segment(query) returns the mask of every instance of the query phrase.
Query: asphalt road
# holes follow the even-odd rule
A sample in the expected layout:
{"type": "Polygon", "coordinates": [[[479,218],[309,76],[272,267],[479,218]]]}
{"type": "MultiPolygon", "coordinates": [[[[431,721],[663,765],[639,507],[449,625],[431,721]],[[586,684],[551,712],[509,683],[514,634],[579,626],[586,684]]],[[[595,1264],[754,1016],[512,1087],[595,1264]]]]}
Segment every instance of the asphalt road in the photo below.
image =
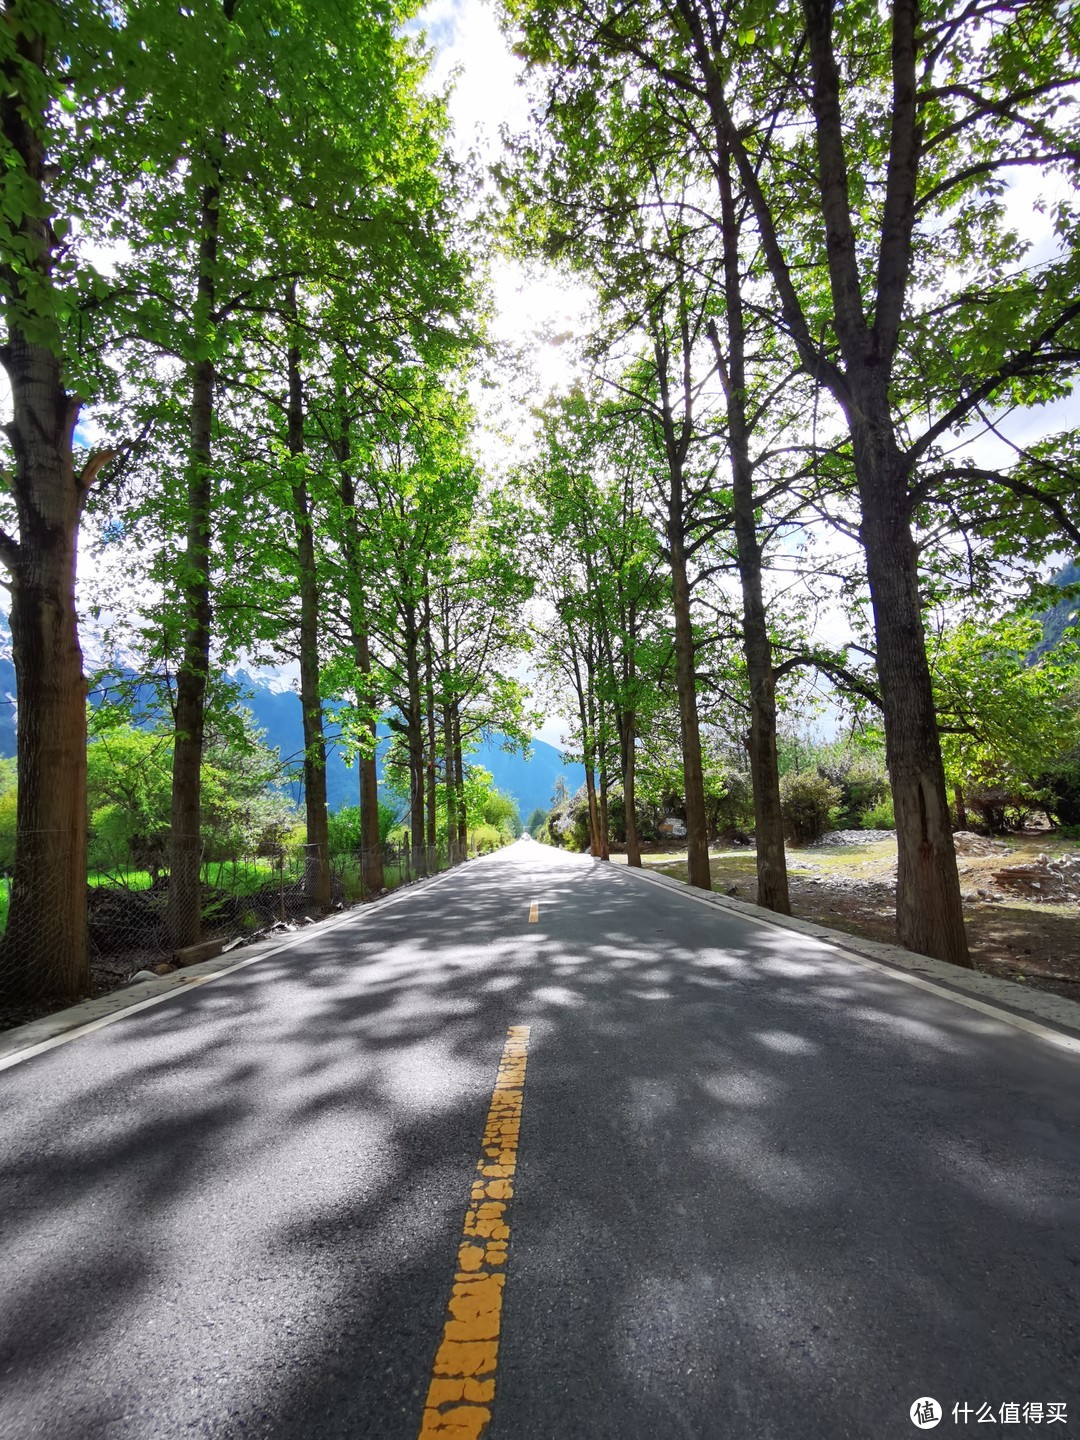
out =
{"type": "Polygon", "coordinates": [[[1080,1057],[870,968],[817,941],[693,903],[629,872],[522,843],[277,954],[0,1073],[0,1438],[212,1437],[416,1438],[449,1301],[466,1206],[507,1027],[530,1026],[491,1440],[908,1436],[914,1399],[934,1396],[946,1410],[938,1434],[987,1434],[976,1408],[988,1404],[1005,1434],[1080,1431],[1080,1057]],[[1042,1426],[1000,1420],[1003,1405],[1044,1405],[1042,1426]],[[1048,1427],[1049,1404],[1066,1405],[1067,1424],[1048,1427]]]}

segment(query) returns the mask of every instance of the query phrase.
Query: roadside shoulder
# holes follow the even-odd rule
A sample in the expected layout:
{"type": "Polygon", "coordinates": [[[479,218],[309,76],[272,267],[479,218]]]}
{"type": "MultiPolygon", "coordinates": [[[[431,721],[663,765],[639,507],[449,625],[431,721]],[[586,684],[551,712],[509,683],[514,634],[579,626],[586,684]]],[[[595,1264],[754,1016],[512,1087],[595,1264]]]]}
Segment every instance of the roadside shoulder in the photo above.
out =
{"type": "Polygon", "coordinates": [[[1028,990],[1017,982],[975,971],[965,971],[946,962],[905,950],[900,946],[873,941],[824,927],[820,923],[779,915],[753,903],[690,888],[685,882],[644,869],[621,867],[618,873],[666,888],[694,903],[706,904],[753,921],[822,941],[876,968],[891,971],[926,988],[947,992],[957,997],[969,997],[974,1007],[1006,1012],[1007,1016],[1036,1023],[1080,1042],[1080,1002],[1044,992],[1028,990]]]}
{"type": "Polygon", "coordinates": [[[275,936],[230,950],[167,975],[126,985],[108,994],[83,1001],[29,1023],[0,1032],[0,1070],[122,1018],[165,1001],[177,992],[192,988],[286,950],[290,950],[420,893],[461,872],[461,865],[433,876],[398,887],[384,896],[313,922],[285,939],[275,936]]]}

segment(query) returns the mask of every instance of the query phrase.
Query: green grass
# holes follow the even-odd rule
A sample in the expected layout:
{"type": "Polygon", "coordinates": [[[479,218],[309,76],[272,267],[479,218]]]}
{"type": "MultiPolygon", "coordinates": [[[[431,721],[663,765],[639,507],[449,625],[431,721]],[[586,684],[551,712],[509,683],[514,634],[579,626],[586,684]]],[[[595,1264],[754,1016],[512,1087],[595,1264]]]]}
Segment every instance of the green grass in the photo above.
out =
{"type": "MultiPolygon", "coordinates": [[[[232,898],[242,898],[279,883],[282,874],[270,859],[241,862],[211,862],[203,866],[202,878],[205,889],[221,892],[232,898]]],[[[90,887],[120,887],[136,893],[149,890],[153,881],[148,870],[116,868],[92,870],[88,873],[87,882],[90,887]]],[[[335,874],[342,884],[347,903],[362,899],[359,860],[351,860],[335,865],[335,874]]],[[[404,865],[388,864],[384,866],[384,887],[389,890],[402,885],[407,873],[404,865]]],[[[10,880],[0,879],[0,936],[6,928],[10,901],[10,880]]],[[[287,887],[295,886],[303,878],[303,862],[286,866],[283,880],[287,887]]]]}
{"type": "MultiPolygon", "coordinates": [[[[221,891],[232,897],[243,897],[278,883],[280,872],[271,861],[243,862],[211,862],[204,865],[202,871],[203,884],[208,888],[221,891]]],[[[285,884],[290,885],[298,878],[296,873],[286,867],[285,884]]]]}
{"type": "Polygon", "coordinates": [[[144,870],[100,870],[88,872],[87,882],[90,887],[109,886],[121,886],[129,890],[138,891],[149,889],[152,883],[150,873],[144,870]]]}

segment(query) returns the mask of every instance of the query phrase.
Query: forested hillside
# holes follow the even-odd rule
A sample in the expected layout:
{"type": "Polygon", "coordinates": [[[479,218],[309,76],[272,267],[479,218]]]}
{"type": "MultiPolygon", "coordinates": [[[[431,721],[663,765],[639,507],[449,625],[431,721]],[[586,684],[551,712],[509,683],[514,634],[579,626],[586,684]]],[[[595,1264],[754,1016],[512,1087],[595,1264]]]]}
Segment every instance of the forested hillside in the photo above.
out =
{"type": "Polygon", "coordinates": [[[2,47],[0,261],[6,401],[0,547],[9,587],[18,762],[0,789],[14,823],[0,952],[0,998],[50,1005],[91,989],[88,913],[106,837],[118,886],[139,886],[169,948],[190,947],[222,908],[222,859],[298,865],[310,910],[338,904],[344,865],[361,896],[443,866],[506,838],[492,784],[517,795],[522,819],[547,806],[562,774],[591,853],[641,863],[642,824],[685,823],[689,883],[710,887],[709,845],[727,825],[754,842],[758,903],[787,912],[792,753],[825,706],[885,789],[862,809],[896,822],[896,935],[909,949],[969,964],[952,832],[978,813],[992,826],[1022,812],[1067,826],[1080,803],[1080,642],[1072,597],[1048,614],[1047,585],[1080,550],[1080,438],[1066,406],[1080,365],[1080,11],[1045,0],[985,8],[898,0],[876,8],[659,0],[595,9],[574,0],[506,0],[500,19],[530,97],[532,120],[487,161],[454,134],[418,6],[353,0],[200,0],[194,5],[9,0],[2,47]],[[562,380],[548,394],[531,373],[530,341],[493,342],[494,273],[511,259],[590,295],[585,333],[560,335],[562,380]],[[264,690],[246,704],[292,762],[302,816],[278,811],[283,776],[244,718],[236,673],[264,666],[297,675],[298,703],[264,690]],[[569,763],[539,744],[528,772],[513,758],[547,716],[566,722],[569,763]],[[391,842],[378,787],[397,796],[407,833],[391,842]],[[353,830],[331,823],[344,798],[358,808],[353,830]]]}

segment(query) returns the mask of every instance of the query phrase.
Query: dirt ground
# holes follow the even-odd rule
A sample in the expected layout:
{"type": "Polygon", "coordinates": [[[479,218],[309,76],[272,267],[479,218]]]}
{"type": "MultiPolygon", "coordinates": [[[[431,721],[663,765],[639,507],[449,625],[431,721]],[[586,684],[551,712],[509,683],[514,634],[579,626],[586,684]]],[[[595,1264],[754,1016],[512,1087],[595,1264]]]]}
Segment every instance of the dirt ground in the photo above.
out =
{"type": "MultiPolygon", "coordinates": [[[[1080,845],[1044,831],[1007,837],[1008,853],[999,851],[991,855],[958,855],[958,862],[970,948],[977,969],[1080,1001],[1080,905],[1036,900],[1009,893],[992,878],[1002,867],[1033,861],[1038,855],[1080,857],[1080,845]]],[[[794,915],[860,937],[886,942],[895,942],[894,914],[896,845],[892,839],[852,845],[827,845],[789,849],[789,885],[794,915]]],[[[752,848],[713,852],[711,867],[714,890],[751,902],[756,900],[755,859],[752,848]]],[[[644,856],[645,865],[685,881],[685,857],[669,850],[644,856]]]]}

